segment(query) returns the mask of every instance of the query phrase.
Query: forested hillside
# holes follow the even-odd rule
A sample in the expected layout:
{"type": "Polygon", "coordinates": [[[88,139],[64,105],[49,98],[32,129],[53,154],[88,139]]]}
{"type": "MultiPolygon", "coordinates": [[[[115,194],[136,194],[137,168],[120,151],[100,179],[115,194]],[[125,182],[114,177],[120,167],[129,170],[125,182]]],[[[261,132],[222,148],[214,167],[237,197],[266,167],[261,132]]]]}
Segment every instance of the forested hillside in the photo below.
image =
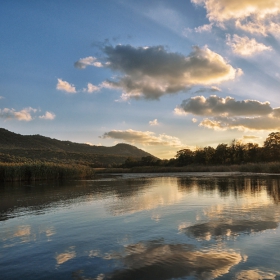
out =
{"type": "Polygon", "coordinates": [[[71,163],[87,165],[92,167],[113,166],[121,164],[129,157],[133,158],[137,160],[147,156],[154,156],[134,146],[127,144],[118,144],[112,147],[97,146],[93,146],[86,144],[81,144],[68,141],[62,141],[39,135],[26,135],[26,136],[14,133],[0,127],[0,162],[8,162],[15,163],[39,161],[44,162],[61,163],[66,164],[71,163]]]}

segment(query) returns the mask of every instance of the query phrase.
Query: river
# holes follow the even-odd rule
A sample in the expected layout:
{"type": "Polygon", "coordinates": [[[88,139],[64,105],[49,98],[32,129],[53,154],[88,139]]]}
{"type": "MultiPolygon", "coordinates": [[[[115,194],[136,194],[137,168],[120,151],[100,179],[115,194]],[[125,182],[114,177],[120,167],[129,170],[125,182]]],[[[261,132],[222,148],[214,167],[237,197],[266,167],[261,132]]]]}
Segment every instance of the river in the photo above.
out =
{"type": "Polygon", "coordinates": [[[0,185],[0,278],[4,280],[17,279],[97,279],[146,279],[238,279],[280,279],[280,176],[272,175],[232,173],[173,173],[169,174],[117,174],[92,180],[59,182],[7,183],[0,185]]]}

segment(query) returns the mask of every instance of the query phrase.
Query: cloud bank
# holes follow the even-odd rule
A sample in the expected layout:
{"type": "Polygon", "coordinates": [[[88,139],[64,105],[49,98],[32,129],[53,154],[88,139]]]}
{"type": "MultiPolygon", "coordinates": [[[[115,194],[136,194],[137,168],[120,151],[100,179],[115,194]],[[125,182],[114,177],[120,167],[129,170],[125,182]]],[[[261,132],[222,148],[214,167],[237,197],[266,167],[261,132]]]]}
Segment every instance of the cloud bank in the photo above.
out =
{"type": "Polygon", "coordinates": [[[253,130],[251,131],[258,130],[266,130],[271,131],[280,129],[280,119],[272,116],[263,116],[265,117],[243,118],[236,118],[219,117],[212,119],[207,118],[202,121],[199,125],[205,127],[216,130],[220,130],[237,129],[242,131],[253,130]]]}
{"type": "Polygon", "coordinates": [[[246,100],[238,101],[231,97],[222,98],[212,94],[210,97],[206,98],[203,96],[196,96],[189,99],[185,100],[175,109],[175,113],[180,115],[191,114],[201,116],[213,117],[204,119],[200,122],[199,126],[205,127],[216,130],[226,130],[230,129],[247,130],[276,130],[280,129],[280,108],[272,108],[269,102],[262,102],[255,100],[246,100]]]}
{"type": "Polygon", "coordinates": [[[279,14],[280,16],[280,5],[279,1],[271,0],[202,0],[190,0],[195,4],[204,6],[207,12],[207,16],[211,23],[224,24],[225,22],[232,21],[234,22],[236,27],[248,32],[253,33],[258,33],[263,35],[267,35],[269,33],[279,33],[280,31],[279,14]]]}
{"type": "Polygon", "coordinates": [[[105,81],[112,88],[123,90],[123,98],[139,98],[143,97],[147,99],[157,99],[166,94],[172,94],[187,90],[196,85],[205,85],[218,84],[222,82],[235,79],[235,77],[242,73],[241,69],[234,69],[223,57],[207,48],[193,47],[193,51],[187,56],[177,53],[168,52],[163,46],[145,47],[134,47],[130,45],[119,45],[115,46],[106,46],[103,50],[106,56],[106,67],[121,74],[115,81],[105,81]]]}
{"type": "Polygon", "coordinates": [[[105,133],[100,137],[104,139],[109,138],[121,140],[131,143],[136,143],[149,146],[156,146],[160,145],[164,146],[181,147],[183,146],[181,142],[177,137],[171,136],[164,134],[159,134],[157,137],[154,132],[146,131],[145,132],[130,129],[126,130],[113,130],[105,133]]]}
{"type": "Polygon", "coordinates": [[[231,97],[222,98],[216,95],[212,95],[206,99],[204,96],[197,96],[184,100],[180,106],[177,108],[185,113],[191,113],[195,115],[206,116],[253,116],[266,115],[272,113],[273,109],[271,107],[269,102],[261,102],[254,100],[246,100],[238,101],[231,97]]]}

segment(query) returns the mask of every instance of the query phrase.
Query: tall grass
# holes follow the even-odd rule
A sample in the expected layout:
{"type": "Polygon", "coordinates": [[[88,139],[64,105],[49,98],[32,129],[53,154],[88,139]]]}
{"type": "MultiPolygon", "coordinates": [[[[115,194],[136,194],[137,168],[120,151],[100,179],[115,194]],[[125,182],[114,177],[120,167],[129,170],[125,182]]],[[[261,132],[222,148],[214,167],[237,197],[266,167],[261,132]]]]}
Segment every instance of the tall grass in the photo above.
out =
{"type": "Polygon", "coordinates": [[[280,173],[280,162],[270,162],[268,163],[250,163],[242,165],[240,165],[239,171],[244,172],[264,173],[280,173]]]}
{"type": "Polygon", "coordinates": [[[150,166],[146,166],[127,168],[106,168],[98,170],[95,171],[98,173],[155,173],[160,172],[164,173],[171,172],[235,172],[239,171],[239,166],[237,165],[221,165],[217,166],[199,165],[188,165],[190,166],[176,167],[166,167],[150,166]]]}
{"type": "Polygon", "coordinates": [[[98,173],[140,173],[173,172],[241,172],[264,173],[280,173],[280,162],[272,162],[268,163],[249,163],[238,165],[237,164],[231,165],[191,165],[180,167],[169,167],[147,166],[127,168],[106,168],[95,171],[98,173]]]}
{"type": "Polygon", "coordinates": [[[80,165],[68,165],[64,164],[44,163],[39,162],[35,163],[0,163],[0,181],[25,181],[38,180],[61,179],[78,179],[89,178],[93,176],[95,172],[92,168],[86,166],[80,165]]]}
{"type": "Polygon", "coordinates": [[[251,163],[240,165],[217,165],[213,166],[203,165],[192,165],[181,167],[155,167],[147,166],[128,168],[102,168],[94,169],[87,166],[74,164],[60,164],[50,163],[34,162],[32,163],[0,163],[0,181],[29,181],[36,180],[79,179],[92,178],[97,173],[152,173],[161,172],[165,173],[172,172],[242,172],[265,173],[280,173],[280,162],[262,163],[251,163]]]}

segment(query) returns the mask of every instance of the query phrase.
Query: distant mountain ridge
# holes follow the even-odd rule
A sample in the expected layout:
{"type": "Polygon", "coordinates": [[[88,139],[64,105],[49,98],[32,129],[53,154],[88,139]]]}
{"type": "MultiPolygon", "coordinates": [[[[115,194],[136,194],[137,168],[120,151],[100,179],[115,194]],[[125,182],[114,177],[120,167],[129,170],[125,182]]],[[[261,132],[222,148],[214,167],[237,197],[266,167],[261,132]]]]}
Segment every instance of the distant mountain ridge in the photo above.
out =
{"type": "Polygon", "coordinates": [[[98,165],[119,164],[124,162],[129,157],[136,158],[140,158],[152,155],[132,145],[121,143],[111,147],[99,146],[93,146],[86,144],[75,143],[70,141],[63,141],[39,135],[23,135],[12,132],[0,127],[0,161],[10,162],[15,161],[19,162],[29,160],[36,160],[53,162],[74,163],[80,163],[90,165],[98,165]]]}

